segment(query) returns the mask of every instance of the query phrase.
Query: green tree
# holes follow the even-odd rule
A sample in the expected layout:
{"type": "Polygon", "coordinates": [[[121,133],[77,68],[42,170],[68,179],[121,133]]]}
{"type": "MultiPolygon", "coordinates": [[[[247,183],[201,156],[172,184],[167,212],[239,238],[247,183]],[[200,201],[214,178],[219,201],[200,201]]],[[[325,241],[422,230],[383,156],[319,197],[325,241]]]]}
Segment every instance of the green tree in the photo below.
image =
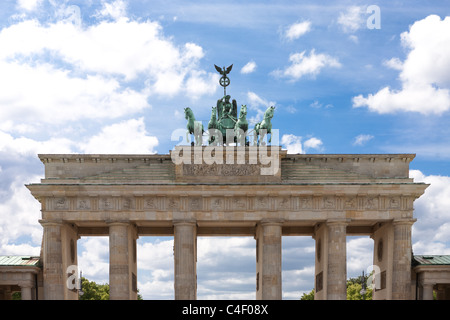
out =
{"type": "MultiPolygon", "coordinates": [[[[98,284],[93,281],[90,281],[84,277],[82,277],[82,288],[83,294],[79,296],[80,301],[81,300],[109,300],[109,284],[98,284]]],[[[138,293],[138,300],[143,300],[142,296],[138,293]]]]}
{"type": "MultiPolygon", "coordinates": [[[[367,280],[370,275],[366,275],[368,276],[364,276],[364,280],[360,277],[355,278],[351,278],[347,280],[347,300],[372,300],[372,289],[366,285],[366,292],[363,297],[361,294],[362,284],[363,282],[367,285],[367,280]]],[[[311,292],[305,293],[301,296],[300,300],[314,300],[314,288],[311,292]]]]}
{"type": "Polygon", "coordinates": [[[79,296],[80,301],[81,300],[109,300],[109,284],[98,284],[93,281],[90,281],[84,277],[81,278],[82,288],[83,294],[79,296]]]}
{"type": "Polygon", "coordinates": [[[314,300],[314,290],[314,289],[310,291],[312,292],[307,293],[303,293],[302,298],[301,296],[300,300],[314,300]]]}

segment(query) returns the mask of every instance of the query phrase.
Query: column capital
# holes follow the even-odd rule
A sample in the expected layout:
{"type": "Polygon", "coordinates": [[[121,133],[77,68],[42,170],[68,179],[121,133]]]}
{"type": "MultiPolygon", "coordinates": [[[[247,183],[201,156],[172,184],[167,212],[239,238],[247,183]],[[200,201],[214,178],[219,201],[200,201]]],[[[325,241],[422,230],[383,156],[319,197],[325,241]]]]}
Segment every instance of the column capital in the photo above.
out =
{"type": "Polygon", "coordinates": [[[331,218],[326,220],[326,223],[328,226],[333,225],[342,225],[346,226],[350,223],[351,219],[343,218],[331,218]]]}
{"type": "Polygon", "coordinates": [[[37,221],[44,227],[47,226],[61,226],[65,223],[63,221],[59,219],[60,220],[51,220],[41,219],[37,221]]]}
{"type": "Polygon", "coordinates": [[[418,220],[415,218],[402,218],[398,219],[394,219],[393,221],[393,225],[411,225],[411,226],[418,220]]]}
{"type": "Polygon", "coordinates": [[[265,226],[270,225],[276,226],[280,226],[286,221],[283,219],[279,219],[273,218],[275,219],[264,219],[260,220],[260,224],[265,226]]]}
{"type": "Polygon", "coordinates": [[[127,226],[131,225],[130,221],[126,220],[107,220],[106,223],[109,226],[119,225],[120,226],[127,226]]]}
{"type": "Polygon", "coordinates": [[[173,220],[173,225],[176,226],[180,226],[184,225],[189,226],[196,226],[197,222],[197,221],[193,219],[188,219],[190,220],[173,220]]]}

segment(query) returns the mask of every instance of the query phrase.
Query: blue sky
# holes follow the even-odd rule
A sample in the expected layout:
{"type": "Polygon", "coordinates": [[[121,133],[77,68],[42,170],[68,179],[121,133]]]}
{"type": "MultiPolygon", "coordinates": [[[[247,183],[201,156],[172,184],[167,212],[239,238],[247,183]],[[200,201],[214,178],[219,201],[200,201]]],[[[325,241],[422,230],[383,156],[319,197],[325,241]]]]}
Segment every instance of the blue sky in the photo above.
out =
{"type": "MultiPolygon", "coordinates": [[[[418,219],[413,228],[413,248],[415,254],[450,254],[450,72],[450,1],[442,1],[283,1],[106,1],[7,0],[0,4],[0,254],[39,254],[42,233],[38,203],[23,185],[43,178],[43,165],[37,157],[38,153],[166,153],[178,142],[171,141],[171,132],[186,125],[182,108],[191,106],[197,119],[207,124],[212,107],[223,94],[214,65],[233,66],[227,91],[237,103],[248,105],[248,117],[255,122],[269,105],[276,106],[273,127],[279,129],[282,146],[292,153],[413,153],[417,156],[411,164],[411,177],[432,184],[415,204],[415,215],[418,219]],[[367,8],[374,5],[380,10],[378,16],[367,8]],[[379,28],[370,28],[371,22],[379,22],[379,28]]],[[[255,278],[254,238],[200,238],[199,243],[198,282],[200,298],[254,298],[255,278]]],[[[173,298],[173,275],[172,238],[142,238],[138,240],[139,288],[145,299],[173,298]]],[[[307,237],[283,237],[283,298],[296,299],[313,288],[314,241],[307,237]]],[[[99,282],[108,282],[108,238],[81,238],[79,242],[79,260],[84,276],[99,282]]],[[[348,275],[357,276],[371,264],[372,239],[348,237],[348,275]]]]}

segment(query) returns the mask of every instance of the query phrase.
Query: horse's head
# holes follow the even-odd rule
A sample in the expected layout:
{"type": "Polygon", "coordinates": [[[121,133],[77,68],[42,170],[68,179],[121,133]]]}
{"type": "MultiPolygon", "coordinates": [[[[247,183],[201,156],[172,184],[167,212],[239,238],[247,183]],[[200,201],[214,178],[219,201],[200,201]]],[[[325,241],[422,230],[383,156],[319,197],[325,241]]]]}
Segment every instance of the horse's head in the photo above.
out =
{"type": "Polygon", "coordinates": [[[245,118],[247,113],[247,109],[246,105],[242,105],[240,111],[240,118],[245,118]]]}
{"type": "Polygon", "coordinates": [[[185,119],[187,119],[193,115],[191,114],[193,114],[191,109],[188,107],[186,108],[184,108],[185,115],[185,119]]]}
{"type": "Polygon", "coordinates": [[[264,118],[272,118],[274,114],[275,107],[273,106],[271,106],[265,111],[264,118]]]}

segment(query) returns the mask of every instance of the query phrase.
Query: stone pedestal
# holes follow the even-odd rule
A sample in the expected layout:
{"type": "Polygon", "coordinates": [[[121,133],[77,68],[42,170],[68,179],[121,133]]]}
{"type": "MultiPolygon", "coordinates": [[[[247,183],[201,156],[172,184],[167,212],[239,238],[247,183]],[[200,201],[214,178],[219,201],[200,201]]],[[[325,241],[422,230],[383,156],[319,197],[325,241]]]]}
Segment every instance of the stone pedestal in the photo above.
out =
{"type": "Polygon", "coordinates": [[[196,262],[197,241],[196,236],[196,223],[193,221],[178,221],[174,223],[174,268],[175,274],[174,278],[175,296],[175,300],[195,300],[197,297],[197,285],[196,262]]]}
{"type": "Polygon", "coordinates": [[[256,298],[259,300],[278,300],[282,299],[282,271],[281,267],[282,255],[282,221],[262,221],[257,227],[256,233],[257,247],[257,287],[256,298]]]}

